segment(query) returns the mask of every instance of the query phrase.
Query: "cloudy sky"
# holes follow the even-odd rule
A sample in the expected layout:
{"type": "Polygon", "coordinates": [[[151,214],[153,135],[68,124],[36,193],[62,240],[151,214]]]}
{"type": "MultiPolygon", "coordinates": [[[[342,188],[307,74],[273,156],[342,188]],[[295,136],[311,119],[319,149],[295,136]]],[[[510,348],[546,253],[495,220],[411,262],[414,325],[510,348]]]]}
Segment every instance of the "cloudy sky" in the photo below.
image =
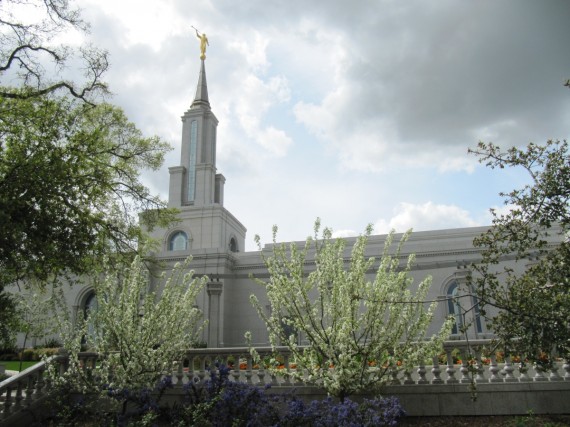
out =
{"type": "Polygon", "coordinates": [[[112,67],[106,78],[115,94],[111,101],[121,106],[133,122],[147,134],[157,134],[174,146],[161,172],[145,175],[145,183],[167,198],[168,167],[180,164],[181,116],[189,107],[195,92],[199,68],[199,44],[191,25],[209,36],[206,65],[210,102],[219,120],[217,170],[226,176],[225,205],[248,229],[246,249],[254,249],[253,236],[259,234],[268,242],[273,224],[279,225],[281,240],[302,240],[310,233],[316,216],[341,235],[358,234],[371,222],[379,234],[393,228],[423,230],[489,224],[488,208],[502,205],[498,193],[523,185],[527,177],[515,170],[490,171],[482,166],[466,150],[482,140],[508,146],[568,137],[570,126],[570,91],[562,85],[570,75],[570,2],[563,0],[395,1],[297,0],[158,0],[75,0],[92,26],[90,41],[110,51],[112,67]]]}

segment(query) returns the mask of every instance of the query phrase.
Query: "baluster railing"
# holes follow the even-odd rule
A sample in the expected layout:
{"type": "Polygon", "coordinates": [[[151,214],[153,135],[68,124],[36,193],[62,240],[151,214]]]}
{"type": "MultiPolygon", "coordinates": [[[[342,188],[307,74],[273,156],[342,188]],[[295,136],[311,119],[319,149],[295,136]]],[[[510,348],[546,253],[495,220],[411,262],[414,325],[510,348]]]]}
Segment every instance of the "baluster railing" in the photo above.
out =
{"type": "MultiPolygon", "coordinates": [[[[548,371],[538,366],[528,372],[529,367],[525,362],[524,355],[519,355],[515,358],[507,354],[503,361],[494,353],[487,354],[489,362],[483,365],[480,352],[476,350],[473,357],[473,348],[489,348],[490,341],[480,340],[473,342],[452,341],[445,343],[444,350],[445,360],[434,355],[431,366],[423,364],[414,368],[394,366],[387,370],[386,378],[387,384],[412,386],[417,385],[427,385],[485,383],[561,382],[570,380],[570,361],[566,360],[559,362],[554,357],[552,366],[548,371]],[[458,350],[461,358],[460,366],[453,362],[458,350]]],[[[230,380],[263,386],[269,383],[276,387],[298,387],[304,384],[303,370],[294,364],[294,360],[288,348],[282,347],[274,350],[268,347],[257,349],[261,359],[254,361],[247,347],[240,348],[192,349],[188,350],[183,358],[174,364],[172,371],[174,387],[181,387],[189,382],[202,383],[211,377],[211,370],[224,363],[230,370],[230,380]],[[275,356],[282,364],[277,374],[277,366],[268,366],[275,356]],[[187,370],[184,366],[187,360],[187,370]]],[[[0,422],[15,413],[29,407],[49,391],[49,385],[44,380],[45,363],[41,362],[18,375],[0,383],[0,422]]],[[[79,368],[85,373],[96,370],[98,356],[94,353],[79,353],[79,368]]],[[[64,354],[53,357],[58,364],[54,372],[61,374],[65,373],[69,366],[69,360],[64,354]]]]}
{"type": "Polygon", "coordinates": [[[429,382],[426,378],[426,371],[427,373],[424,363],[420,364],[417,370],[417,371],[419,378],[417,382],[417,384],[429,384],[429,382]]]}
{"type": "Polygon", "coordinates": [[[500,369],[498,366],[495,354],[491,354],[490,357],[490,364],[489,369],[490,375],[489,382],[494,383],[503,382],[503,377],[502,379],[499,375],[500,369]]]}
{"type": "Polygon", "coordinates": [[[517,378],[515,377],[513,373],[515,369],[512,364],[512,359],[510,355],[509,355],[505,357],[505,365],[503,369],[504,377],[505,375],[504,381],[507,382],[517,382],[517,378]]]}
{"type": "Polygon", "coordinates": [[[446,383],[449,384],[455,384],[459,382],[455,376],[456,372],[456,370],[454,366],[454,363],[452,349],[447,349],[445,353],[447,358],[446,371],[447,376],[446,383]]]}
{"type": "Polygon", "coordinates": [[[439,357],[434,355],[433,360],[433,366],[431,371],[433,376],[432,380],[431,381],[432,384],[442,384],[445,382],[440,378],[441,372],[441,371],[439,363],[439,357]]]}
{"type": "Polygon", "coordinates": [[[460,383],[471,383],[472,381],[470,374],[469,364],[470,360],[469,361],[470,356],[467,350],[465,349],[461,349],[461,359],[462,363],[461,365],[460,372],[461,374],[460,383]]]}
{"type": "Polygon", "coordinates": [[[547,381],[548,379],[545,375],[545,370],[543,366],[539,364],[534,365],[535,374],[533,378],[533,381],[538,382],[547,381]]]}
{"type": "Polygon", "coordinates": [[[563,379],[566,381],[570,381],[570,359],[565,359],[565,363],[563,364],[563,368],[565,372],[563,379]]]}
{"type": "Polygon", "coordinates": [[[559,369],[558,364],[556,359],[553,359],[549,377],[548,380],[551,381],[563,381],[563,378],[559,375],[558,371],[559,369]]]}
{"type": "Polygon", "coordinates": [[[404,379],[403,383],[406,385],[410,385],[415,384],[415,382],[412,377],[412,372],[411,370],[407,368],[404,372],[404,379]]]}

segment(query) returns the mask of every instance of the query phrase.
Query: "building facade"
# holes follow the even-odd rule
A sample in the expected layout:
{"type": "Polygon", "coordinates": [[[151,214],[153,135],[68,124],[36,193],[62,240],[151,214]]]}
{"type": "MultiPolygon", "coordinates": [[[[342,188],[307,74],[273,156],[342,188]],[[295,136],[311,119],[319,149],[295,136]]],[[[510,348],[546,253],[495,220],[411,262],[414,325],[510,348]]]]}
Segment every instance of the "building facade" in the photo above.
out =
{"type": "MultiPolygon", "coordinates": [[[[199,275],[208,275],[209,281],[197,302],[209,324],[202,334],[202,340],[209,347],[244,346],[244,332],[251,331],[255,345],[268,344],[267,330],[248,298],[255,293],[262,302],[265,290],[251,279],[251,275],[259,278],[268,277],[260,251],[244,252],[246,233],[244,225],[224,207],[224,190],[225,178],[216,168],[216,142],[218,121],[212,110],[208,96],[205,63],[202,59],[195,97],[190,107],[182,116],[182,137],[180,164],[169,168],[170,180],[168,206],[179,209],[179,222],[166,229],[156,228],[149,234],[160,243],[160,248],[153,254],[167,273],[177,263],[192,255],[191,268],[199,275]]],[[[473,238],[485,231],[487,227],[477,227],[412,233],[401,255],[404,261],[411,252],[417,256],[411,273],[416,284],[429,274],[434,280],[427,300],[439,300],[438,307],[430,332],[437,332],[447,315],[455,316],[457,321],[452,335],[460,340],[459,326],[469,324],[468,334],[472,338],[486,338],[490,336],[487,326],[479,314],[475,298],[468,295],[461,298],[462,311],[468,310],[462,316],[455,297],[466,291],[465,284],[469,266],[480,257],[479,250],[472,246],[473,238]]],[[[87,285],[82,287],[77,285],[67,291],[68,303],[79,317],[93,301],[93,290],[87,285]]],[[[381,256],[386,236],[379,235],[370,237],[367,253],[371,256],[381,256]]],[[[347,260],[355,237],[347,240],[346,256],[347,260]]],[[[261,250],[267,255],[272,251],[270,244],[261,250]]],[[[154,278],[150,288],[161,286],[154,278]]],[[[308,273],[313,267],[309,259],[306,268],[308,273]]],[[[515,268],[524,269],[527,265],[520,263],[515,268]]]]}

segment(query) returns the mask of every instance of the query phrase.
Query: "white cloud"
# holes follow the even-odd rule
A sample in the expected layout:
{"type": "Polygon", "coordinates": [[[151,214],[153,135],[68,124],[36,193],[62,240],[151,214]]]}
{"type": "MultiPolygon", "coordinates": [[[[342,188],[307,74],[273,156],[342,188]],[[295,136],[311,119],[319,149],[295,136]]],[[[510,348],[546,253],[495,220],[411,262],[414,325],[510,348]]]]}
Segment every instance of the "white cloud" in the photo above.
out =
{"type": "Polygon", "coordinates": [[[472,218],[469,212],[454,205],[435,204],[430,201],[423,204],[400,203],[394,210],[394,216],[388,220],[380,219],[375,223],[374,227],[375,233],[388,233],[392,228],[401,233],[411,228],[417,231],[426,230],[471,227],[481,225],[478,221],[472,218]]]}
{"type": "Polygon", "coordinates": [[[354,237],[359,235],[359,233],[353,230],[345,229],[347,230],[333,230],[332,238],[343,238],[354,237]]]}
{"type": "Polygon", "coordinates": [[[165,41],[174,34],[179,34],[184,31],[189,33],[190,25],[176,11],[171,1],[151,2],[145,2],[141,4],[141,0],[83,0],[84,7],[97,8],[121,24],[121,39],[116,41],[127,47],[138,44],[145,44],[157,51],[165,41]],[[133,20],[133,15],[137,16],[133,20]]]}
{"type": "Polygon", "coordinates": [[[269,41],[268,39],[264,37],[258,32],[254,30],[253,35],[253,39],[251,37],[239,38],[241,39],[231,41],[228,45],[228,49],[236,51],[240,55],[246,60],[248,67],[257,73],[264,73],[270,65],[266,55],[266,51],[269,41]]]}
{"type": "Polygon", "coordinates": [[[286,132],[271,125],[264,125],[265,114],[273,107],[289,99],[290,93],[286,79],[281,76],[274,76],[265,81],[253,74],[249,74],[244,79],[240,96],[235,102],[235,113],[242,128],[247,136],[266,150],[266,154],[282,157],[287,153],[288,148],[293,142],[286,132]]]}
{"type": "Polygon", "coordinates": [[[255,134],[256,142],[265,148],[269,153],[278,157],[283,157],[287,152],[288,147],[294,142],[286,134],[284,131],[276,129],[271,126],[257,130],[255,134]]]}

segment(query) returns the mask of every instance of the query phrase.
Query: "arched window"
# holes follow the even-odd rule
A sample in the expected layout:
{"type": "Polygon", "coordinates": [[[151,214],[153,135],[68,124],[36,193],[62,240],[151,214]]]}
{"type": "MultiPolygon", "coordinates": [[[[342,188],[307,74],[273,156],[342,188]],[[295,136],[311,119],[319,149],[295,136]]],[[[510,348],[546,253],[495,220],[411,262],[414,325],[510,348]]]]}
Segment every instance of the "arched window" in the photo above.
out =
{"type": "Polygon", "coordinates": [[[97,298],[95,292],[91,292],[86,299],[84,304],[83,311],[84,319],[87,320],[87,335],[82,339],[84,345],[87,341],[87,337],[93,337],[95,332],[95,325],[93,319],[88,319],[89,315],[94,313],[97,311],[98,305],[97,298]]]}
{"type": "Polygon", "coordinates": [[[86,297],[84,308],[84,316],[86,319],[91,311],[96,311],[98,306],[96,294],[92,291],[87,298],[86,297]]]}
{"type": "Polygon", "coordinates": [[[230,240],[229,247],[230,251],[233,252],[239,252],[238,247],[236,239],[233,236],[230,240]]]}
{"type": "Polygon", "coordinates": [[[458,334],[466,319],[467,323],[474,321],[474,326],[476,333],[482,333],[482,323],[477,298],[473,295],[461,295],[466,293],[463,292],[457,282],[452,282],[447,291],[448,313],[455,317],[455,323],[452,330],[452,334],[458,334]]]}
{"type": "Polygon", "coordinates": [[[172,251],[188,250],[188,238],[185,232],[179,230],[170,237],[168,249],[172,251]]]}
{"type": "Polygon", "coordinates": [[[453,282],[448,288],[447,293],[448,311],[450,315],[454,317],[456,323],[453,325],[452,334],[458,334],[460,329],[463,324],[463,312],[460,299],[458,298],[459,294],[459,288],[456,282],[453,282]]]}

